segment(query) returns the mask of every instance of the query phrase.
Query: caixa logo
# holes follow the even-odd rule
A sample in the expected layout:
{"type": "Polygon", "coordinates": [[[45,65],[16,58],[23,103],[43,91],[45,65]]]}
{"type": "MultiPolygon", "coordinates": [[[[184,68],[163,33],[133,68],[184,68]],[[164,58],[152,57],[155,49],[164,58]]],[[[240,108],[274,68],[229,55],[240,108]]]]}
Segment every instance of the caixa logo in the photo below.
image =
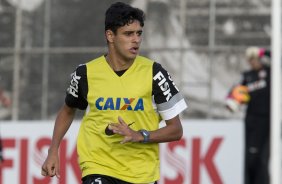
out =
{"type": "Polygon", "coordinates": [[[139,111],[144,111],[144,107],[143,100],[142,98],[119,98],[121,97],[116,98],[108,97],[110,98],[99,97],[96,101],[95,105],[98,110],[120,110],[139,111]]]}

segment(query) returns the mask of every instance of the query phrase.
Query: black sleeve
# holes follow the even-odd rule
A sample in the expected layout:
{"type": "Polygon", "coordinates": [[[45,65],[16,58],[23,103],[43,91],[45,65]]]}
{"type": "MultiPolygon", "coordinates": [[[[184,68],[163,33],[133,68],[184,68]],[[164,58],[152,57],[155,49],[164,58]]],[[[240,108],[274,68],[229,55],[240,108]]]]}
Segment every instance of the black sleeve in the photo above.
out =
{"type": "Polygon", "coordinates": [[[88,89],[87,76],[87,71],[86,65],[79,65],[76,69],[71,75],[71,79],[69,88],[68,88],[66,93],[65,102],[69,107],[76,108],[83,110],[85,110],[86,109],[88,105],[87,98],[88,89]]]}
{"type": "Polygon", "coordinates": [[[158,63],[154,62],[153,67],[153,87],[152,94],[154,97],[155,102],[156,104],[160,104],[166,102],[167,102],[175,95],[179,92],[179,91],[168,72],[158,63]]]}

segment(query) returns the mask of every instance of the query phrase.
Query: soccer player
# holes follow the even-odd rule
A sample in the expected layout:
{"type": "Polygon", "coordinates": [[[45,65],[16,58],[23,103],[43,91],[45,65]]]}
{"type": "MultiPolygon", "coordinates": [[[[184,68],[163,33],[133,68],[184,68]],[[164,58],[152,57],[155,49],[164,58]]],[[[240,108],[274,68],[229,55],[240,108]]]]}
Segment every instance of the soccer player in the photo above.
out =
{"type": "MultiPolygon", "coordinates": [[[[239,104],[246,103],[247,105],[245,116],[245,184],[269,184],[269,164],[268,166],[269,158],[270,120],[270,66],[262,61],[264,56],[270,58],[270,51],[266,50],[262,48],[254,47],[249,47],[246,51],[246,57],[251,69],[242,73],[242,80],[240,85],[245,86],[248,90],[248,94],[242,94],[250,96],[247,98],[239,98],[248,100],[243,101],[238,100],[237,96],[232,96],[232,90],[228,97],[228,102],[232,99],[238,102],[235,103],[239,104]]],[[[229,103],[227,105],[230,109],[234,109],[234,104],[229,103]]]]}
{"type": "Polygon", "coordinates": [[[3,149],[1,135],[0,138],[0,163],[3,162],[4,158],[3,157],[3,149]]]}
{"type": "Polygon", "coordinates": [[[78,66],[73,74],[67,93],[64,104],[58,113],[55,123],[52,140],[47,157],[42,167],[41,172],[43,176],[59,176],[59,164],[58,151],[60,143],[72,122],[77,108],[86,111],[82,120],[77,141],[77,148],[83,184],[97,183],[110,184],[125,184],[134,183],[151,184],[156,183],[160,176],[159,150],[158,143],[174,141],[181,139],[183,132],[179,114],[188,107],[185,101],[169,74],[161,65],[147,58],[138,55],[142,38],[142,29],[144,25],[144,12],[127,4],[118,2],[111,5],[106,12],[105,25],[105,35],[108,47],[107,53],[85,64],[78,66]],[[162,118],[167,125],[159,129],[159,125],[162,118]]]}

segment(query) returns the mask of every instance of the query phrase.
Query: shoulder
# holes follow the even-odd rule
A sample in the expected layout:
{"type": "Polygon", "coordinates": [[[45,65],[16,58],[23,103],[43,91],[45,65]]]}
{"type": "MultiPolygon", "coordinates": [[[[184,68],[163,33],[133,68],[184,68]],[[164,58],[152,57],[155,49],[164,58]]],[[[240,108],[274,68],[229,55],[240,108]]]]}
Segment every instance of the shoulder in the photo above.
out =
{"type": "Polygon", "coordinates": [[[137,56],[136,59],[136,63],[137,61],[138,65],[140,65],[152,67],[153,72],[153,76],[155,76],[157,74],[161,74],[161,73],[166,76],[168,76],[169,75],[166,69],[163,68],[161,64],[146,57],[142,56],[137,56]]]}
{"type": "Polygon", "coordinates": [[[242,74],[243,77],[249,76],[254,74],[256,72],[253,70],[245,70],[247,71],[243,71],[242,74]]]}
{"type": "Polygon", "coordinates": [[[166,69],[164,69],[160,63],[156,62],[154,62],[153,65],[154,71],[166,71],[166,69]]]}
{"type": "Polygon", "coordinates": [[[86,67],[94,65],[98,65],[105,60],[105,59],[104,55],[103,55],[99,57],[91,60],[89,61],[84,65],[88,66],[86,67]]]}
{"type": "Polygon", "coordinates": [[[105,60],[104,56],[99,56],[101,57],[96,58],[85,63],[81,64],[78,65],[75,70],[72,74],[72,76],[74,75],[78,76],[82,76],[83,77],[87,75],[87,69],[92,68],[94,66],[95,68],[95,65],[99,65],[103,60],[104,58],[105,60]]]}
{"type": "Polygon", "coordinates": [[[154,80],[160,76],[160,75],[166,77],[166,78],[170,78],[170,74],[169,73],[160,63],[156,62],[154,62],[153,65],[153,74],[154,80]]]}
{"type": "Polygon", "coordinates": [[[141,57],[140,55],[136,57],[135,61],[140,64],[145,65],[153,65],[154,61],[146,57],[142,56],[141,57]]]}
{"type": "Polygon", "coordinates": [[[82,74],[86,73],[86,64],[79,64],[76,69],[76,73],[78,74],[82,74]]]}

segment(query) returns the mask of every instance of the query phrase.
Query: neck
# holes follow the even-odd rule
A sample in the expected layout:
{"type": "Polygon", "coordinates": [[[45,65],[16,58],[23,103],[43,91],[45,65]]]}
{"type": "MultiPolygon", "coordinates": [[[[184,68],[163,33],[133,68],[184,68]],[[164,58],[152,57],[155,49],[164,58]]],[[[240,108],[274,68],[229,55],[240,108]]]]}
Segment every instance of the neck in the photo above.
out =
{"type": "Polygon", "coordinates": [[[129,61],[122,59],[121,59],[117,57],[113,57],[112,55],[108,54],[105,57],[107,62],[111,68],[115,71],[119,71],[128,69],[132,64],[133,64],[134,60],[127,60],[129,61]]]}

